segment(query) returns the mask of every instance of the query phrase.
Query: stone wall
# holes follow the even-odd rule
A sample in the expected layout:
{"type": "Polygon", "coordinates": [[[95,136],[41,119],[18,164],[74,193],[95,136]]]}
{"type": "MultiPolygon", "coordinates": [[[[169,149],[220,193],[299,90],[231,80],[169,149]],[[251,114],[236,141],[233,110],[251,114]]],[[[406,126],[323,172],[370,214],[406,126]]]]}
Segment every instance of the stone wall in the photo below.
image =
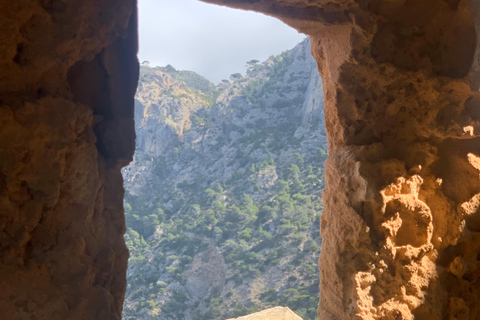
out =
{"type": "Polygon", "coordinates": [[[477,30],[474,19],[478,14],[478,1],[454,0],[378,1],[360,0],[314,1],[208,0],[213,3],[263,12],[276,17],[311,36],[312,52],[318,63],[324,84],[326,106],[325,113],[330,155],[325,167],[326,181],[322,227],[323,246],[320,261],[321,278],[320,319],[480,319],[480,179],[480,103],[478,67],[477,30]]]}
{"type": "Polygon", "coordinates": [[[123,189],[120,168],[129,162],[134,152],[133,101],[138,76],[136,0],[86,0],[82,1],[32,0],[10,1],[0,1],[0,284],[0,318],[9,320],[26,319],[121,319],[128,253],[124,244],[123,189]]]}

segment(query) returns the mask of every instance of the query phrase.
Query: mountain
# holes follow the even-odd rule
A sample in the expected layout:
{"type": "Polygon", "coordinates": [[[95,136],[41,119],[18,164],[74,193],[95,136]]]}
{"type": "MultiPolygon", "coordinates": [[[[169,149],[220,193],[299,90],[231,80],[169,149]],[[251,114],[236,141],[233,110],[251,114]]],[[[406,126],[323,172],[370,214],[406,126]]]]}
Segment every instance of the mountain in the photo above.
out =
{"type": "Polygon", "coordinates": [[[320,251],[319,218],[322,211],[323,167],[327,148],[324,124],[322,83],[310,52],[309,39],[294,48],[261,63],[255,60],[249,61],[246,75],[237,74],[217,85],[190,71],[179,71],[172,67],[142,67],[136,102],[137,149],[133,162],[124,169],[127,231],[125,239],[130,251],[128,282],[123,315],[125,320],[162,319],[227,319],[278,305],[287,306],[305,319],[315,319],[319,284],[317,262],[320,251]]]}

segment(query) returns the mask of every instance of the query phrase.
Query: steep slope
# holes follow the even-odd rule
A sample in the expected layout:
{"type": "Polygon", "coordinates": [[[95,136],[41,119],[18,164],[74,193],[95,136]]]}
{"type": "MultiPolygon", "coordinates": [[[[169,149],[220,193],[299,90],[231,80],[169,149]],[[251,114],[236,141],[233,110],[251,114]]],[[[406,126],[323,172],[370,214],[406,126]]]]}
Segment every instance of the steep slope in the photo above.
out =
{"type": "Polygon", "coordinates": [[[326,157],[326,140],[323,119],[323,98],[321,81],[310,53],[309,42],[305,40],[295,48],[260,63],[250,60],[247,75],[234,74],[217,87],[193,72],[178,71],[170,66],[163,68],[142,68],[136,103],[137,150],[133,163],[124,170],[126,194],[127,243],[131,252],[124,315],[124,319],[226,319],[277,305],[287,306],[305,319],[315,319],[318,293],[319,217],[322,210],[321,191],[323,187],[323,163],[326,157]]]}

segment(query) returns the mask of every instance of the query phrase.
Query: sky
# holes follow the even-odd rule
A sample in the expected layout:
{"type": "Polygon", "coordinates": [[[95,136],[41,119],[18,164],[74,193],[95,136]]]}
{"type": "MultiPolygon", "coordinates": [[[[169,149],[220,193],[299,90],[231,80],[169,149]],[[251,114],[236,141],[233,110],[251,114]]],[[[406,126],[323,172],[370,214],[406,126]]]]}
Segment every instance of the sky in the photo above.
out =
{"type": "Polygon", "coordinates": [[[229,79],[230,75],[237,72],[245,73],[245,62],[254,59],[264,61],[270,56],[292,48],[306,37],[300,33],[276,19],[262,14],[206,4],[197,0],[139,0],[139,35],[140,43],[139,58],[140,62],[149,61],[151,66],[165,66],[169,64],[179,70],[192,70],[205,77],[217,84],[223,79],[229,79]]]}

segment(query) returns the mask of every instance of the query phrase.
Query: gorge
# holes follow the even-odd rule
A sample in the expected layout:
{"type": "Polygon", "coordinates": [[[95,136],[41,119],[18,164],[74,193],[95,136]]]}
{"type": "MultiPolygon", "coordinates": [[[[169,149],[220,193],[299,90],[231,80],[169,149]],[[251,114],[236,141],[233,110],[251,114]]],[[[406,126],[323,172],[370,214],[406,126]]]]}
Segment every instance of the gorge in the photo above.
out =
{"type": "Polygon", "coordinates": [[[191,71],[179,71],[172,67],[141,67],[139,87],[137,91],[135,116],[137,143],[134,161],[124,169],[125,188],[126,240],[130,253],[124,319],[225,319],[279,305],[287,306],[305,319],[314,319],[316,315],[318,290],[319,219],[322,209],[321,192],[324,187],[323,164],[327,154],[326,137],[324,124],[322,84],[307,39],[290,50],[261,62],[251,60],[246,75],[234,74],[217,86],[191,71]]]}

